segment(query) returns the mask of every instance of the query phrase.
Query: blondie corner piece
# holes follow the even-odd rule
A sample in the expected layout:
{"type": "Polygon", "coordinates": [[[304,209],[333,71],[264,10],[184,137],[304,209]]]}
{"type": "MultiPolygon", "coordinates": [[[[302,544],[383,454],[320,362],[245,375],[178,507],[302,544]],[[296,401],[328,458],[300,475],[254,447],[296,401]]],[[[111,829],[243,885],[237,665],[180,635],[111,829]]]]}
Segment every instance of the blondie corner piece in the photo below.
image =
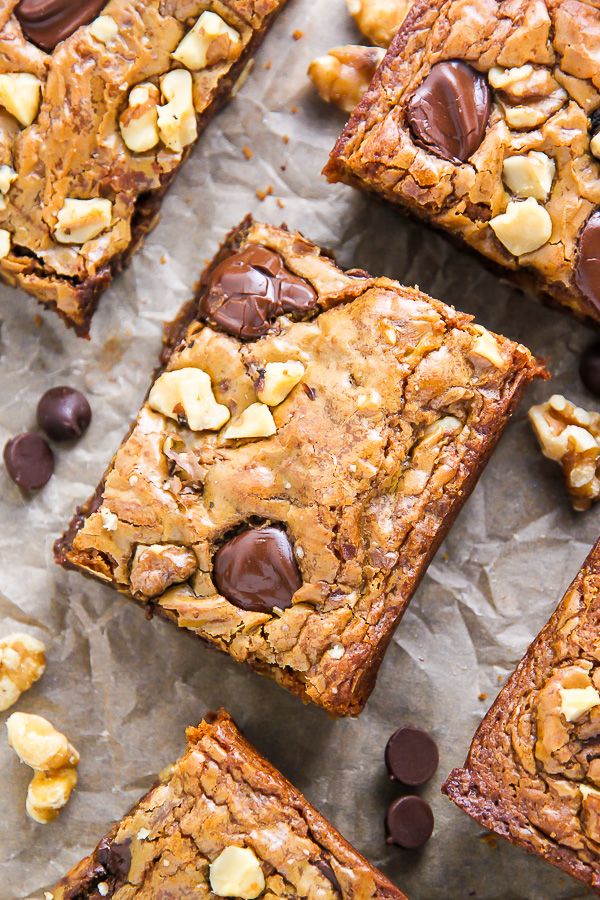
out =
{"type": "Polygon", "coordinates": [[[331,181],[341,181],[372,190],[460,240],[509,273],[518,284],[571,309],[576,314],[600,322],[600,72],[597,61],[600,26],[600,8],[584,0],[417,0],[372,82],[334,148],[325,172],[331,181]]]}
{"type": "Polygon", "coordinates": [[[86,337],[98,298],[157,221],[162,196],[213,113],[226,101],[247,73],[254,52],[284,0],[54,0],[9,0],[0,11],[2,133],[0,137],[0,276],[11,285],[20,287],[54,310],[80,335],[86,337]]]}
{"type": "Polygon", "coordinates": [[[474,738],[464,768],[453,770],[442,790],[463,810],[485,827],[536,854],[600,892],[600,763],[599,752],[600,720],[600,542],[596,544],[547,625],[537,637],[482,722],[474,738]]]}
{"type": "Polygon", "coordinates": [[[56,547],[57,561],[96,576],[243,662],[338,716],[359,713],[371,691],[388,642],[433,554],[475,483],[525,385],[542,370],[527,350],[472,323],[472,319],[413,289],[355,270],[345,272],[302,236],[248,219],[232,233],[201,281],[197,297],[130,434],[117,453],[101,487],[56,547]]]}
{"type": "Polygon", "coordinates": [[[217,716],[187,730],[188,747],[184,755],[166,771],[161,781],[101,840],[92,854],[72,869],[51,892],[53,900],[82,900],[89,897],[130,898],[192,898],[215,896],[251,898],[354,898],[358,900],[406,900],[405,895],[349,845],[306,799],[244,739],[227,713],[221,710],[217,716]]]}

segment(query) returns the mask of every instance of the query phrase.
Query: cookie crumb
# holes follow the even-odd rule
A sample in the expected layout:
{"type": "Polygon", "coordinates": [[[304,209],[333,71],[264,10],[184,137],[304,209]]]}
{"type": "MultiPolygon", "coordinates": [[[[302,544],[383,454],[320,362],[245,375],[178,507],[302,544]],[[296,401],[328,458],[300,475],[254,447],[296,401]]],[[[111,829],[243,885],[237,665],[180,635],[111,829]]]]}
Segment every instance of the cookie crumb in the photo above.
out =
{"type": "Polygon", "coordinates": [[[242,152],[245,158],[248,160],[252,159],[254,154],[250,147],[246,146],[245,144],[242,148],[242,152]]]}
{"type": "Polygon", "coordinates": [[[258,199],[262,202],[269,196],[273,195],[273,189],[272,185],[268,185],[264,190],[256,189],[256,195],[258,199]]]}
{"type": "Polygon", "coordinates": [[[304,35],[303,31],[299,29],[296,29],[292,34],[293,40],[298,41],[302,39],[304,35]]]}

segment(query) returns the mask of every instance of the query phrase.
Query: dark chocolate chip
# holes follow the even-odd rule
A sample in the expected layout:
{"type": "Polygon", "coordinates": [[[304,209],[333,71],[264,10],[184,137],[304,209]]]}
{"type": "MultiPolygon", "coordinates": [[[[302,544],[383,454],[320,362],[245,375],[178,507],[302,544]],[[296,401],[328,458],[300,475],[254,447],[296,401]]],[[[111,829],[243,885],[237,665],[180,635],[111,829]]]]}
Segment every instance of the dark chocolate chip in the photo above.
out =
{"type": "Polygon", "coordinates": [[[21,0],[14,11],[26,38],[47,52],[52,52],[58,43],[73,34],[78,28],[91,22],[100,12],[106,4],[107,0],[21,0]]]}
{"type": "Polygon", "coordinates": [[[600,108],[597,108],[590,116],[590,124],[589,129],[590,137],[594,137],[600,130],[600,108]]]}
{"type": "Polygon", "coordinates": [[[392,778],[408,786],[417,786],[425,784],[434,774],[439,762],[439,755],[437,746],[433,740],[424,730],[411,726],[402,726],[389,738],[385,751],[385,762],[389,773],[392,778]]]}
{"type": "Polygon", "coordinates": [[[427,802],[420,797],[409,795],[395,800],[389,807],[386,818],[387,844],[394,844],[407,849],[415,849],[420,847],[428,841],[433,831],[434,819],[431,808],[427,802]]]}
{"type": "Polygon", "coordinates": [[[466,162],[480,146],[484,138],[490,114],[491,102],[490,92],[486,78],[466,64],[457,60],[437,63],[412,96],[407,106],[407,121],[417,144],[443,158],[458,164],[466,162]]]}
{"type": "Polygon", "coordinates": [[[310,284],[287,270],[280,255],[260,245],[249,245],[245,249],[230,256],[218,265],[212,274],[200,301],[200,313],[210,325],[244,340],[254,340],[267,333],[278,316],[288,314],[295,318],[302,318],[316,306],[317,295],[310,284]]]}
{"type": "Polygon", "coordinates": [[[127,880],[131,866],[131,840],[129,837],[120,843],[116,843],[108,838],[103,838],[96,850],[95,857],[98,863],[102,865],[107,874],[109,874],[122,881],[127,880]]]}
{"type": "Polygon", "coordinates": [[[596,308],[600,309],[600,211],[596,211],[588,219],[579,235],[578,252],[575,270],[575,277],[576,283],[583,294],[596,308]]]}
{"type": "Polygon", "coordinates": [[[342,896],[343,896],[341,887],[337,878],[330,864],[323,858],[319,858],[311,861],[314,866],[320,870],[324,877],[328,879],[336,891],[342,896]]]}
{"type": "Polygon", "coordinates": [[[43,437],[36,433],[30,433],[21,434],[9,440],[4,447],[4,462],[9,475],[14,482],[25,491],[34,491],[40,489],[48,482],[54,471],[54,457],[51,449],[43,437]]]}
{"type": "Polygon", "coordinates": [[[275,606],[282,610],[292,605],[292,596],[300,588],[302,581],[290,543],[284,531],[277,527],[250,528],[232,538],[219,549],[214,558],[213,575],[217,590],[232,603],[242,609],[270,614],[275,606]]]}
{"type": "Polygon", "coordinates": [[[43,395],[38,404],[37,411],[37,421],[40,428],[52,439],[56,441],[65,441],[81,437],[87,429],[90,423],[92,415],[90,406],[85,396],[79,391],[66,386],[58,386],[50,389],[43,395]]]}
{"type": "Polygon", "coordinates": [[[587,347],[581,356],[579,371],[582,382],[591,393],[600,398],[600,341],[597,341],[587,347]]]}

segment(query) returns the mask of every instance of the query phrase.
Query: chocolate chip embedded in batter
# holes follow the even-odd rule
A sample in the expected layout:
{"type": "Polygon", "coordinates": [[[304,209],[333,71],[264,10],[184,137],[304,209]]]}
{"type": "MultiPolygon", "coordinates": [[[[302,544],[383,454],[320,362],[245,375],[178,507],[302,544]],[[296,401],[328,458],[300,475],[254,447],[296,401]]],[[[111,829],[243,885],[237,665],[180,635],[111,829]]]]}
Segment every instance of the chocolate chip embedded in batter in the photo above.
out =
{"type": "Polygon", "coordinates": [[[88,24],[96,17],[106,4],[107,0],[59,0],[21,0],[14,11],[26,38],[47,52],[52,52],[58,43],[71,35],[81,26],[88,24]]]}
{"type": "Polygon", "coordinates": [[[318,858],[320,859],[311,860],[312,864],[329,880],[335,890],[343,897],[343,893],[340,884],[330,864],[323,858],[318,858]]]}
{"type": "Polygon", "coordinates": [[[284,531],[275,527],[251,528],[232,538],[219,549],[215,555],[213,565],[213,578],[218,591],[232,603],[244,610],[271,614],[274,607],[284,609],[291,606],[293,594],[300,588],[302,581],[293,553],[291,545],[284,531]]]}
{"type": "Polygon", "coordinates": [[[583,294],[595,307],[600,308],[600,211],[596,211],[590,216],[579,235],[578,254],[575,269],[575,282],[583,294]]]}
{"type": "Polygon", "coordinates": [[[4,460],[7,471],[12,480],[21,488],[26,491],[33,491],[41,489],[48,482],[54,471],[54,457],[51,449],[45,440],[39,435],[35,433],[23,433],[9,440],[4,448],[4,460]]]}
{"type": "Polygon", "coordinates": [[[429,74],[416,90],[407,106],[407,119],[416,143],[439,156],[457,164],[466,162],[479,147],[484,138],[490,114],[491,102],[490,92],[486,78],[466,64],[458,60],[434,64],[429,74]]]}
{"type": "Polygon", "coordinates": [[[386,818],[387,844],[394,844],[407,849],[415,849],[420,847],[428,841],[433,831],[434,823],[433,813],[428,803],[420,797],[409,795],[395,800],[389,807],[386,818]]]}
{"type": "Polygon", "coordinates": [[[385,751],[385,758],[386,766],[390,775],[393,779],[410,786],[417,786],[425,784],[434,774],[439,762],[439,752],[436,744],[430,736],[424,730],[411,726],[402,726],[389,738],[385,751]]]}
{"type": "Polygon", "coordinates": [[[254,340],[268,332],[274,320],[282,314],[288,314],[295,318],[301,318],[316,306],[317,296],[311,284],[287,270],[279,254],[260,245],[250,245],[243,250],[230,256],[218,265],[212,274],[200,302],[200,312],[209,324],[227,333],[244,340],[254,340]]]}
{"type": "Polygon", "coordinates": [[[90,424],[92,415],[90,406],[85,396],[78,390],[65,386],[59,386],[50,389],[43,395],[38,404],[37,411],[37,419],[39,427],[52,439],[58,441],[72,440],[81,437],[85,432],[90,424]]]}
{"type": "Polygon", "coordinates": [[[104,869],[109,874],[123,881],[127,879],[131,866],[131,839],[127,838],[119,844],[105,837],[100,843],[95,854],[97,861],[104,869]]]}

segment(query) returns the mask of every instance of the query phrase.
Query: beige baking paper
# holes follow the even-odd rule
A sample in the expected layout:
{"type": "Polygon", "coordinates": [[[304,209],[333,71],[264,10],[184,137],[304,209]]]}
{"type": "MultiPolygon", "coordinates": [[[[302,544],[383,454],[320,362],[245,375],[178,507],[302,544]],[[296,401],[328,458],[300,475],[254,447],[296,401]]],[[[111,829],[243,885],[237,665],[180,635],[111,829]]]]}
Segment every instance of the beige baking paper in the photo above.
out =
{"type": "Polygon", "coordinates": [[[291,0],[259,53],[253,74],[230,107],[211,124],[164,202],[161,223],[128,269],[102,299],[89,342],[75,338],[53,314],[41,312],[30,297],[4,287],[0,291],[0,443],[34,425],[36,401],[47,387],[62,383],[84,388],[95,416],[86,437],[72,449],[58,449],[56,475],[40,494],[26,502],[0,467],[0,636],[19,628],[44,640],[48,648],[47,673],[15,708],[44,715],[66,733],[81,753],[79,787],[58,821],[43,827],[25,817],[25,798],[30,772],[7,747],[0,715],[0,900],[36,897],[82,857],[151,784],[156,773],[184,749],[184,727],[221,704],[229,709],[250,738],[371,861],[382,868],[413,900],[523,900],[560,900],[588,896],[578,883],[507,844],[483,840],[483,831],[439,794],[440,783],[454,765],[462,763],[472,734],[504,679],[558,601],[600,531],[600,507],[585,514],[571,513],[558,468],[541,458],[525,418],[526,407],[555,391],[593,406],[577,377],[579,352],[593,337],[591,330],[526,298],[424,228],[409,222],[380,203],[344,187],[329,187],[320,172],[345,119],[316,99],[304,75],[310,59],[332,46],[358,39],[342,0],[291,0]],[[146,621],[142,611],[106,587],[61,570],[52,562],[52,544],[75,509],[95,487],[143,397],[160,348],[162,326],[190,296],[199,272],[227,231],[248,211],[274,224],[283,221],[337,253],[342,264],[396,277],[476,315],[482,324],[525,343],[547,359],[555,380],[532,389],[412,602],[388,652],[375,693],[359,720],[335,722],[161,620],[146,621]],[[387,781],[382,756],[387,736],[401,723],[414,723],[433,732],[441,749],[440,769],[423,794],[435,807],[435,834],[422,853],[405,852],[384,844],[384,808],[399,792],[387,781]],[[273,192],[261,203],[256,190],[273,192]]]}

